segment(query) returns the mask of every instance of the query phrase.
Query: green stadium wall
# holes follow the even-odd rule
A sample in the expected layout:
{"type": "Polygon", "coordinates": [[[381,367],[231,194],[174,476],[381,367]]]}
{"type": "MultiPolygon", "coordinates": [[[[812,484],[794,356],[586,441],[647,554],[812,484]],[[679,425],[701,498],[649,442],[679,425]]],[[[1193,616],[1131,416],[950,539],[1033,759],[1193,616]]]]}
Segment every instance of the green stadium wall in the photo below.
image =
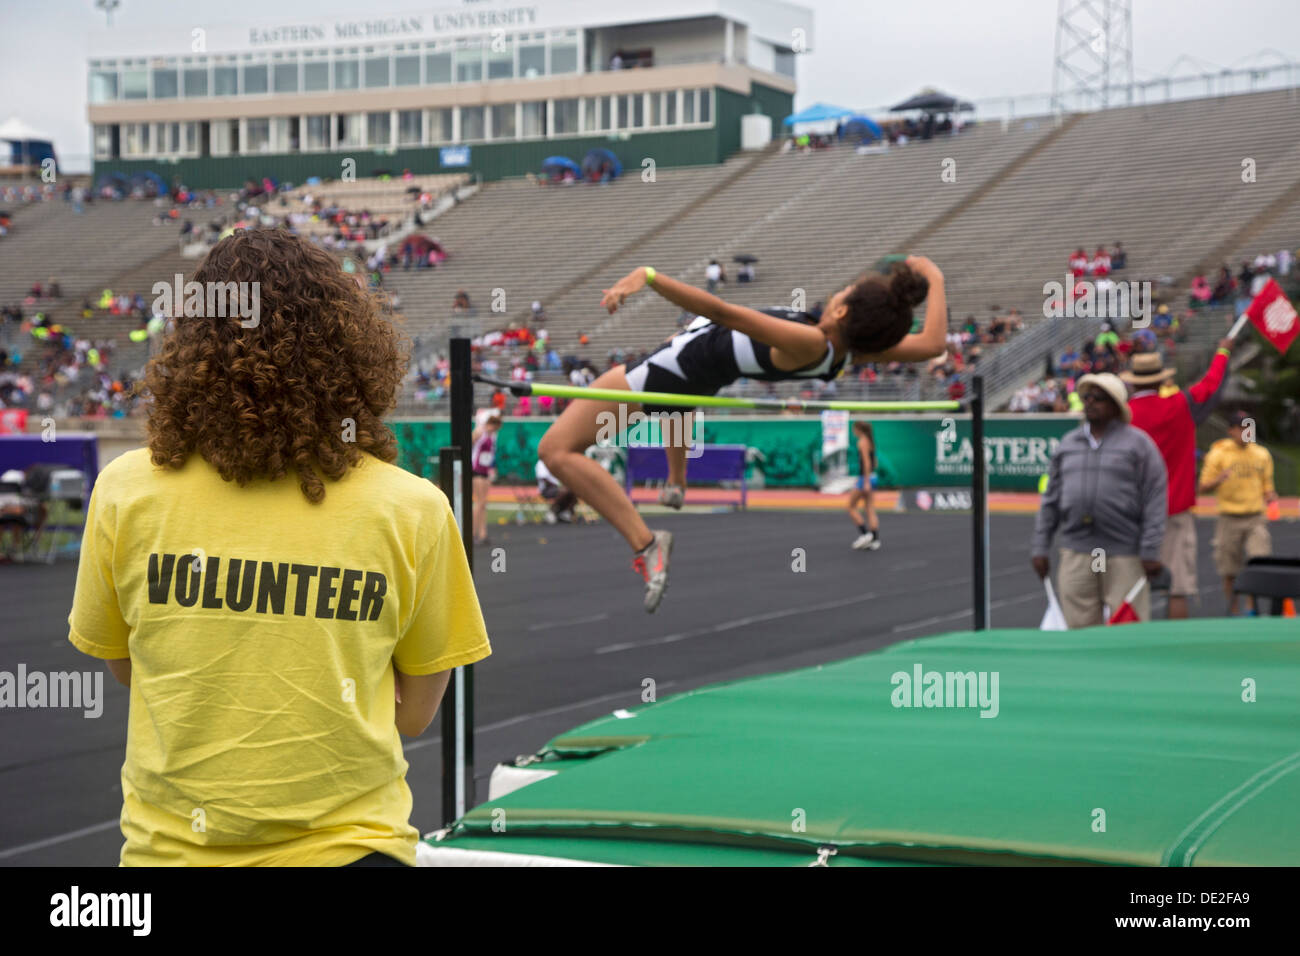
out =
{"type": "MultiPolygon", "coordinates": [[[[878,476],[883,488],[970,487],[972,456],[969,418],[958,416],[892,414],[881,416],[861,416],[872,423],[878,451],[878,476]]],[[[818,416],[748,416],[710,415],[704,412],[703,439],[706,444],[742,444],[761,452],[763,481],[766,487],[818,487],[822,476],[822,424],[818,416]]],[[[1079,426],[1079,417],[1070,415],[1004,414],[987,417],[985,442],[990,489],[1010,491],[1035,491],[1063,434],[1079,426]]],[[[507,418],[496,443],[495,465],[502,482],[533,484],[538,442],[551,423],[551,419],[507,418]]],[[[416,474],[436,480],[439,448],[450,443],[450,422],[446,419],[391,421],[399,446],[398,464],[416,474]]],[[[848,456],[851,475],[858,472],[856,453],[848,456]]],[[[747,477],[756,477],[752,463],[747,477]]]]}
{"type": "Polygon", "coordinates": [[[627,175],[636,175],[647,156],[663,167],[718,164],[740,149],[740,116],[757,112],[771,116],[774,136],[779,135],[781,120],[793,110],[793,95],[755,83],[747,96],[715,86],[716,116],[712,128],[578,137],[531,141],[470,144],[470,165],[462,167],[442,167],[439,147],[430,146],[387,151],[354,149],[324,152],[174,159],[98,160],[94,163],[94,177],[116,172],[128,176],[141,172],[153,172],[169,183],[176,181],[195,189],[238,189],[248,180],[270,176],[278,181],[299,184],[313,176],[337,180],[345,158],[356,159],[356,175],[366,178],[382,168],[397,174],[408,168],[416,175],[455,172],[477,173],[486,182],[537,172],[543,159],[552,155],[566,155],[578,161],[593,147],[608,147],[622,160],[627,175]]]}

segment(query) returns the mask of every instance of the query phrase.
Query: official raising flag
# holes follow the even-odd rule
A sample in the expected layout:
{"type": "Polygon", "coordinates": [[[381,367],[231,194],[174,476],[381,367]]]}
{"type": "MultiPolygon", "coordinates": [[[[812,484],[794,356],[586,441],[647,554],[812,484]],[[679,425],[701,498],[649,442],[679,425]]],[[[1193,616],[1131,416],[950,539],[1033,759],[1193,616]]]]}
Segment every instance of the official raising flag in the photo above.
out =
{"type": "Polygon", "coordinates": [[[1300,331],[1300,324],[1297,320],[1297,312],[1274,279],[1270,279],[1253,300],[1237,324],[1247,318],[1266,339],[1281,353],[1285,354],[1300,331]]]}

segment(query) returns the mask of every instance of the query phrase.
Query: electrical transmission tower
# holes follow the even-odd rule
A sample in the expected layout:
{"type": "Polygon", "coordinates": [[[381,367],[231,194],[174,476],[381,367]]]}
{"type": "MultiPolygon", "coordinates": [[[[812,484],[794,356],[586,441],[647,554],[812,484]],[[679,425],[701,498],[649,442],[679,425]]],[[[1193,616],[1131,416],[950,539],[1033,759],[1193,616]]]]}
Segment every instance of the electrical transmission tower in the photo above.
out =
{"type": "Polygon", "coordinates": [[[1058,0],[1058,9],[1052,103],[1053,110],[1105,108],[1133,102],[1132,17],[1131,0],[1058,0]]]}

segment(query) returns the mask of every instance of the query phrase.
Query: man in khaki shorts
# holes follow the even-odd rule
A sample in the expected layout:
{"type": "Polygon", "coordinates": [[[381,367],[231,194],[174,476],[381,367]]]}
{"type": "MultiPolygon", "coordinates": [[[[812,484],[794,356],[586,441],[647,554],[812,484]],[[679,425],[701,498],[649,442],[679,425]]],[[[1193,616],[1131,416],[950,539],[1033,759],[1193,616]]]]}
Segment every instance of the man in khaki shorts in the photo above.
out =
{"type": "Polygon", "coordinates": [[[1232,338],[1219,341],[1219,347],[1204,376],[1184,391],[1171,384],[1176,370],[1165,367],[1158,351],[1132,355],[1130,369],[1119,375],[1128,386],[1132,424],[1147,433],[1156,444],[1165,463],[1168,476],[1168,515],[1160,559],[1169,570],[1171,579],[1168,613],[1169,619],[1183,619],[1189,617],[1189,598],[1198,594],[1197,571],[1197,533],[1194,515],[1196,480],[1196,427],[1208,418],[1216,402],[1219,391],[1227,378],[1232,338]]]}
{"type": "MultiPolygon", "coordinates": [[[[1200,492],[1216,494],[1219,514],[1213,545],[1214,561],[1223,581],[1229,616],[1237,615],[1237,597],[1234,590],[1236,576],[1249,558],[1271,554],[1271,541],[1265,513],[1266,507],[1278,499],[1273,480],[1273,463],[1270,453],[1254,440],[1254,422],[1246,412],[1238,411],[1231,416],[1228,437],[1215,442],[1205,456],[1200,477],[1200,492]]],[[[1248,598],[1253,612],[1253,598],[1248,598]]]]}

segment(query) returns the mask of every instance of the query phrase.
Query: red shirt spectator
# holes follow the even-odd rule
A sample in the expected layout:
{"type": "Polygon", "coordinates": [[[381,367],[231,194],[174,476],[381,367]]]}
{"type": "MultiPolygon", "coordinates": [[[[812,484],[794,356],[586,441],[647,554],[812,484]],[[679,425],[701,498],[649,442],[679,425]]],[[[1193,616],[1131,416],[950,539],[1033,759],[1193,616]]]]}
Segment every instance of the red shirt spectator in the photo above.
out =
{"type": "Polygon", "coordinates": [[[1069,260],[1069,268],[1074,278],[1078,279],[1086,274],[1089,266],[1089,259],[1081,246],[1071,256],[1069,260]]]}
{"type": "Polygon", "coordinates": [[[1099,246],[1092,260],[1091,269],[1093,276],[1102,277],[1108,276],[1111,270],[1111,259],[1107,251],[1104,246],[1099,246]]]}
{"type": "MultiPolygon", "coordinates": [[[[1173,516],[1189,509],[1195,504],[1196,471],[1195,452],[1195,429],[1213,410],[1215,396],[1225,380],[1229,355],[1229,340],[1223,340],[1205,376],[1187,389],[1161,396],[1160,385],[1174,377],[1173,369],[1156,368],[1152,371],[1129,371],[1121,374],[1132,390],[1129,401],[1133,425],[1145,431],[1155,442],[1165,461],[1168,474],[1168,513],[1173,516]]],[[[1158,353],[1147,353],[1137,357],[1147,364],[1160,365],[1158,353]]]]}

